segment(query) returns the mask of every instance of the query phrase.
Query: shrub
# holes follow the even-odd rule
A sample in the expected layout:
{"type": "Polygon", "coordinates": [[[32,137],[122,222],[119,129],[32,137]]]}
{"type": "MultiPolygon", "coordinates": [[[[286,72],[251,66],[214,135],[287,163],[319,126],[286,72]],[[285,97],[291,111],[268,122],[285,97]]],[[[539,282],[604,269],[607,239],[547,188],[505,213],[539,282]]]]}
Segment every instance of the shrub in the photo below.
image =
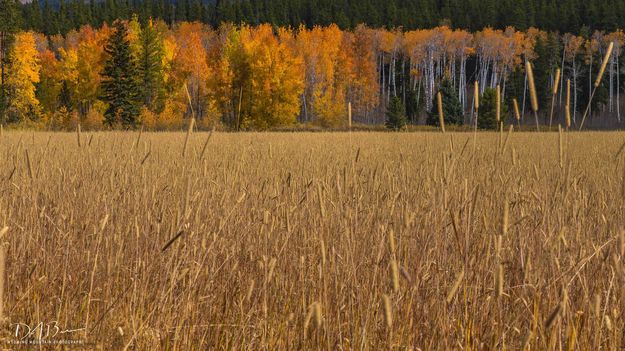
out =
{"type": "Polygon", "coordinates": [[[393,97],[390,102],[387,110],[386,117],[387,115],[386,127],[390,129],[398,130],[405,127],[407,119],[405,115],[405,110],[404,106],[399,97],[393,97]]]}
{"type": "MultiPolygon", "coordinates": [[[[442,96],[442,100],[444,120],[446,125],[453,124],[461,125],[464,121],[464,114],[462,106],[458,98],[458,93],[452,86],[451,82],[446,79],[441,84],[439,91],[442,96]]],[[[426,122],[427,125],[438,126],[439,124],[439,120],[436,94],[434,94],[432,108],[428,115],[426,122]]]]}
{"type": "MultiPolygon", "coordinates": [[[[496,119],[496,90],[491,88],[485,89],[485,90],[480,99],[480,102],[478,116],[478,127],[482,129],[497,129],[498,127],[496,119]]],[[[507,107],[502,100],[501,105],[501,109],[500,111],[502,120],[505,120],[505,116],[507,116],[507,107]]]]}

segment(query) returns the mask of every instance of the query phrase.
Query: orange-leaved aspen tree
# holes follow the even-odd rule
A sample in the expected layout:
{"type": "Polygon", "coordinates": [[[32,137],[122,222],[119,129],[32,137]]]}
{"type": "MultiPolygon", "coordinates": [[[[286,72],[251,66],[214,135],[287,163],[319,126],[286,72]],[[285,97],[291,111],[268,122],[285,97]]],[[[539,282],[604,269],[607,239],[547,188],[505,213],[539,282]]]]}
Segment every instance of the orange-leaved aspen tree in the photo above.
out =
{"type": "Polygon", "coordinates": [[[379,104],[380,88],[377,72],[376,57],[373,43],[374,37],[374,31],[363,25],[358,25],[354,31],[350,39],[352,56],[353,77],[350,85],[351,97],[353,112],[355,118],[359,118],[359,121],[364,121],[368,122],[372,121],[372,115],[375,108],[379,104]]]}
{"type": "Polygon", "coordinates": [[[80,37],[80,41],[77,48],[78,61],[77,62],[77,71],[78,75],[76,95],[75,98],[78,102],[80,114],[84,116],[98,103],[99,94],[102,78],[100,74],[103,70],[106,57],[104,50],[105,45],[108,38],[111,34],[111,29],[105,24],[99,29],[95,30],[88,26],[82,27],[79,32],[80,37]]]}
{"type": "Polygon", "coordinates": [[[200,23],[192,23],[182,22],[173,35],[178,46],[173,59],[172,68],[176,81],[178,95],[177,100],[186,106],[187,98],[184,86],[188,87],[191,100],[191,105],[187,110],[187,116],[191,118],[191,111],[194,111],[198,119],[202,119],[208,115],[208,101],[207,82],[212,73],[208,65],[207,52],[204,45],[209,41],[214,34],[209,28],[200,23]]]}

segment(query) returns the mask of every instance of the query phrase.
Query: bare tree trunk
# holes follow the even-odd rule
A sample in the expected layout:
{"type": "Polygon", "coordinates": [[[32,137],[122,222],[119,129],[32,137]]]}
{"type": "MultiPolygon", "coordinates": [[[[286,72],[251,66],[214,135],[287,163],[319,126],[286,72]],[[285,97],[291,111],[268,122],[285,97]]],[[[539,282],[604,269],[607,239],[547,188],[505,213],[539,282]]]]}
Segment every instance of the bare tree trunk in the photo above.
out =
{"type": "Polygon", "coordinates": [[[617,119],[619,123],[621,121],[620,116],[620,70],[619,65],[620,47],[617,52],[616,59],[616,96],[617,94],[616,103],[617,119]]]}
{"type": "Polygon", "coordinates": [[[523,122],[524,118],[526,102],[527,84],[527,81],[528,77],[527,72],[525,72],[524,84],[523,95],[522,108],[521,119],[523,122]]]}
{"type": "Polygon", "coordinates": [[[577,101],[577,71],[575,61],[573,58],[573,87],[574,85],[573,92],[574,101],[573,106],[573,123],[576,124],[577,101]]]}
{"type": "Polygon", "coordinates": [[[380,95],[382,102],[381,100],[381,105],[384,105],[385,98],[384,100],[385,94],[385,81],[384,62],[384,54],[382,51],[380,57],[381,57],[380,62],[380,68],[382,81],[381,90],[381,95],[380,95]]]}
{"type": "Polygon", "coordinates": [[[562,105],[562,98],[564,87],[564,75],[565,55],[566,51],[563,47],[562,54],[562,61],[561,65],[562,75],[563,75],[561,79],[560,79],[559,98],[559,105],[562,105]]]}
{"type": "Polygon", "coordinates": [[[406,103],[406,88],[405,69],[405,57],[406,56],[402,55],[402,67],[401,71],[402,83],[402,89],[401,87],[402,93],[402,100],[404,104],[405,107],[406,103]]]}
{"type": "Polygon", "coordinates": [[[588,116],[590,117],[592,114],[592,107],[590,101],[591,103],[592,89],[593,91],[592,84],[592,67],[593,59],[592,50],[591,53],[589,68],[589,90],[588,94],[589,102],[589,106],[588,116]]]}
{"type": "Polygon", "coordinates": [[[614,72],[613,68],[614,64],[614,55],[610,58],[609,69],[609,113],[613,112],[613,80],[614,72]]]}

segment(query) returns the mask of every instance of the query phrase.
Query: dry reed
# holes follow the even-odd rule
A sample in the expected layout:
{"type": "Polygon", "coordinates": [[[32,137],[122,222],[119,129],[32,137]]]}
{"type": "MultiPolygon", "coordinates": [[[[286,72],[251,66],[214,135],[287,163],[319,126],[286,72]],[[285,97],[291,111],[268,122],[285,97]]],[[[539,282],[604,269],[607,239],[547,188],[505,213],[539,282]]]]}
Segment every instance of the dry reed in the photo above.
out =
{"type": "Polygon", "coordinates": [[[551,106],[549,122],[549,128],[551,128],[553,119],[553,115],[554,111],[555,101],[559,86],[561,73],[560,67],[556,69],[555,77],[553,82],[552,93],[551,106]]]}
{"type": "MultiPolygon", "coordinates": [[[[510,125],[507,133],[477,132],[475,151],[466,150],[473,136],[462,133],[370,133],[296,133],[215,133],[204,150],[209,134],[189,138],[186,158],[180,158],[184,133],[142,133],[138,147],[141,157],[126,151],[138,140],[138,133],[98,133],[90,147],[76,153],[76,133],[29,133],[5,130],[1,146],[0,226],[11,225],[11,235],[0,235],[6,255],[4,278],[4,321],[58,321],[61,328],[89,328],[68,336],[104,350],[202,350],[223,346],[234,349],[365,349],[380,350],[407,345],[422,349],[477,348],[543,350],[552,345],[568,348],[574,335],[575,349],[619,349],[625,319],[622,260],[625,255],[625,222],[619,214],[623,211],[625,132],[602,132],[553,135],[520,132],[510,125]],[[27,149],[34,178],[28,176],[27,149]],[[557,305],[561,311],[545,325],[557,305]]],[[[2,340],[12,340],[11,330],[4,329],[2,340]]]]}
{"type": "Polygon", "coordinates": [[[526,60],[526,70],[528,81],[528,85],[530,93],[530,97],[531,107],[535,117],[536,128],[538,132],[540,129],[537,112],[539,107],[538,106],[538,101],[536,89],[535,85],[533,72],[532,65],[529,61],[526,60]]]}
{"type": "Polygon", "coordinates": [[[442,100],[442,96],[440,92],[438,92],[437,95],[438,116],[439,120],[439,124],[442,132],[445,133],[445,126],[444,117],[442,100]]]}
{"type": "Polygon", "coordinates": [[[501,121],[501,90],[499,85],[497,85],[496,88],[496,120],[498,124],[498,126],[501,121]]]}
{"type": "Polygon", "coordinates": [[[352,128],[352,107],[351,102],[348,102],[348,127],[350,131],[352,128]]]}
{"type": "Polygon", "coordinates": [[[614,46],[614,42],[610,42],[610,43],[605,54],[598,74],[593,85],[593,89],[591,94],[585,111],[582,117],[582,121],[581,121],[579,130],[582,130],[585,121],[590,109],[596,91],[600,84],[611,56],[614,46]]]}

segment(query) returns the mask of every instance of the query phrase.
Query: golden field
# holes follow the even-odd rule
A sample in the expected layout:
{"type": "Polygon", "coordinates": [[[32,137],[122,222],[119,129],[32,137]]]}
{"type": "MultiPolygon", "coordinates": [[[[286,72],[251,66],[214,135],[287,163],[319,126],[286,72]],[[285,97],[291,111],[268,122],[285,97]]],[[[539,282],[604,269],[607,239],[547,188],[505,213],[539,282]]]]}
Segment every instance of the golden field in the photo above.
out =
{"type": "Polygon", "coordinates": [[[0,139],[0,215],[4,256],[2,348],[21,349],[16,340],[79,341],[79,346],[45,345],[44,349],[153,350],[293,350],[297,349],[370,350],[526,349],[533,350],[618,350],[625,347],[625,168],[624,133],[452,133],[214,133],[207,144],[208,133],[191,133],[184,157],[185,133],[81,133],[79,146],[77,133],[4,132],[0,139]]]}

